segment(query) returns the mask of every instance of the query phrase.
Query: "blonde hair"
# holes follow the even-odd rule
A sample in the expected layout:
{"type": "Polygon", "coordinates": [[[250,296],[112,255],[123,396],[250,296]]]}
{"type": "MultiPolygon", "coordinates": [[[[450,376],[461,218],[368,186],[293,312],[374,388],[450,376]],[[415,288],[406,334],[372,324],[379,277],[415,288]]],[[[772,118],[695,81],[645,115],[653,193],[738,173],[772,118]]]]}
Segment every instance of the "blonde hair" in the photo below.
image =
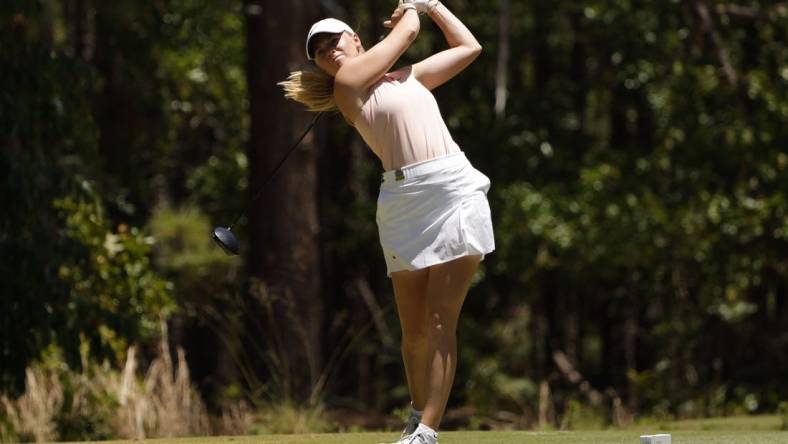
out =
{"type": "Polygon", "coordinates": [[[339,111],[333,95],[334,83],[334,78],[316,67],[310,67],[299,71],[291,72],[287,80],[277,83],[284,88],[285,97],[298,102],[306,106],[309,111],[316,112],[339,111]]]}

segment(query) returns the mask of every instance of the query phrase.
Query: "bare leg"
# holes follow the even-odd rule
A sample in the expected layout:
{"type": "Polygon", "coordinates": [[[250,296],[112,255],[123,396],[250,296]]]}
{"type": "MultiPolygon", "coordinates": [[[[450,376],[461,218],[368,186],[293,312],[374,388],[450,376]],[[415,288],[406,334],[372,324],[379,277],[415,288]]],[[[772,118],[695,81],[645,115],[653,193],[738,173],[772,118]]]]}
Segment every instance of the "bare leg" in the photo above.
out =
{"type": "Polygon", "coordinates": [[[480,261],[480,256],[467,256],[447,263],[430,267],[426,292],[426,300],[428,321],[427,380],[427,397],[422,422],[434,430],[438,430],[450,393],[457,365],[457,351],[456,330],[460,312],[474,274],[480,261]]]}
{"type": "Polygon", "coordinates": [[[426,402],[427,390],[426,372],[428,347],[427,336],[427,316],[426,293],[429,272],[427,268],[422,270],[396,272],[391,274],[402,333],[401,349],[409,390],[414,409],[423,410],[426,402]]]}

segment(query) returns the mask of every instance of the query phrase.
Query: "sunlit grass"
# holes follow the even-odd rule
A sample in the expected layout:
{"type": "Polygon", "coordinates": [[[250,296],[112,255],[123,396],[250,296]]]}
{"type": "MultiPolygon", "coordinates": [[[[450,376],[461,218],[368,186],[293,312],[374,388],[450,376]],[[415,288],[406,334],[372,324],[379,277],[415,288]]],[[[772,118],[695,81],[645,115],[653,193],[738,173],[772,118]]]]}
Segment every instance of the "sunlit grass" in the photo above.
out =
{"type": "MultiPolygon", "coordinates": [[[[655,421],[651,424],[638,424],[636,428],[652,427],[658,430],[677,430],[714,431],[742,430],[755,431],[779,430],[781,426],[781,421],[778,416],[766,415],[760,415],[758,416],[745,416],[712,418],[706,419],[675,421],[676,422],[665,421],[661,422],[655,421]]],[[[784,442],[788,443],[788,439],[784,442]]]]}
{"type": "MultiPolygon", "coordinates": [[[[593,444],[638,444],[640,434],[671,433],[673,444],[788,444],[788,431],[779,431],[780,419],[776,416],[758,416],[752,417],[718,418],[713,419],[675,422],[655,422],[651,424],[639,424],[626,429],[599,431],[585,431],[507,432],[441,432],[440,437],[440,444],[593,444]]],[[[221,443],[246,444],[370,444],[395,441],[398,437],[397,432],[369,433],[307,434],[301,435],[269,435],[234,437],[188,438],[145,440],[157,444],[217,444],[221,443]]],[[[116,441],[115,443],[139,443],[139,441],[116,441]]]]}
{"type": "MultiPolygon", "coordinates": [[[[592,432],[574,431],[572,432],[445,432],[440,435],[441,444],[593,444],[639,444],[639,431],[596,431],[592,432]]],[[[189,438],[148,440],[144,442],[167,444],[217,444],[222,443],[247,444],[375,444],[383,442],[388,443],[395,441],[399,435],[395,433],[360,433],[355,434],[285,435],[256,436],[246,437],[189,438]]],[[[788,440],[788,432],[768,431],[749,432],[745,431],[680,431],[671,434],[673,444],[785,444],[788,440]]],[[[131,444],[141,441],[125,441],[131,444]]]]}

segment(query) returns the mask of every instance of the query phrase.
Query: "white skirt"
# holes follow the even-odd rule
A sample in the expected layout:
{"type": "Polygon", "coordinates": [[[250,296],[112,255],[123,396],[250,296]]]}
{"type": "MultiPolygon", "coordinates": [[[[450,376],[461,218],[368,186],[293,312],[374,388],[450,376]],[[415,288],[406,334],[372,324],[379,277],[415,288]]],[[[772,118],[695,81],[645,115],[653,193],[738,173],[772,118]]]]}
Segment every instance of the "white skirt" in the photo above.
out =
{"type": "Polygon", "coordinates": [[[471,165],[463,153],[459,152],[406,166],[384,173],[377,204],[376,220],[389,276],[396,271],[421,269],[469,255],[484,255],[493,251],[495,247],[490,210],[486,195],[491,181],[471,165]]]}

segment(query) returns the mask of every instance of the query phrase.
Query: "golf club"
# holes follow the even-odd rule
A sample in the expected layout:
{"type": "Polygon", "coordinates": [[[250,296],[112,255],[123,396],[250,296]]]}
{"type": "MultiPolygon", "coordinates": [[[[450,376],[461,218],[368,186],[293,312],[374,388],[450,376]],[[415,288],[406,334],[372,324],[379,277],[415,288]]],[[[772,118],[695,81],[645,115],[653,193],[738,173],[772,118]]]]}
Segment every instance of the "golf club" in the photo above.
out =
{"type": "MultiPolygon", "coordinates": [[[[228,255],[239,255],[239,245],[236,237],[232,231],[232,228],[246,212],[249,207],[241,211],[241,212],[229,226],[225,227],[214,227],[212,238],[228,255]]],[[[320,117],[323,113],[319,112],[315,116],[304,132],[300,137],[289,149],[281,160],[273,170],[250,202],[251,206],[262,194],[268,184],[275,176],[290,155],[315,125],[320,117]]]]}

